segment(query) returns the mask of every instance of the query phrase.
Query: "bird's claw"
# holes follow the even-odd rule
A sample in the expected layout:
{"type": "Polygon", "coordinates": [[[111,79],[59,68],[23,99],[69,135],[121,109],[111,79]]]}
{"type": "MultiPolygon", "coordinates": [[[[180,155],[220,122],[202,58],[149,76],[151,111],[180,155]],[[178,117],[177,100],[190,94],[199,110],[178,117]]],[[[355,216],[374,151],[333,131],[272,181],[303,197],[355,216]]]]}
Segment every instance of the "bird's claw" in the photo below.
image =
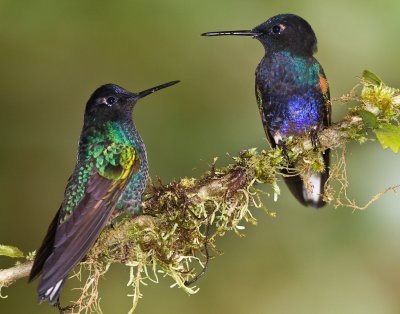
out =
{"type": "Polygon", "coordinates": [[[310,132],[310,138],[313,148],[314,151],[318,151],[318,147],[320,143],[319,140],[318,133],[316,129],[312,129],[310,132]]]}
{"type": "Polygon", "coordinates": [[[278,144],[279,147],[282,151],[283,156],[284,156],[288,163],[290,163],[290,158],[288,153],[288,149],[286,143],[282,141],[278,144]]]}

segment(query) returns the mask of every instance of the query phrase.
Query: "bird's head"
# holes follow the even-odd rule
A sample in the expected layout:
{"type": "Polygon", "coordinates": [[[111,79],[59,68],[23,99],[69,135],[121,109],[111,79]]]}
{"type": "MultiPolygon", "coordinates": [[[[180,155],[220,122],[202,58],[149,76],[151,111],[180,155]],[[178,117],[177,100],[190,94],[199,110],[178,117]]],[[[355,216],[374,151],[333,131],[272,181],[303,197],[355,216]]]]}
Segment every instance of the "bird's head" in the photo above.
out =
{"type": "Polygon", "coordinates": [[[249,36],[258,39],[264,46],[267,52],[280,51],[289,51],[301,55],[313,56],[317,49],[317,40],[314,32],[309,23],[299,16],[292,14],[281,14],[270,18],[270,19],[251,30],[232,31],[212,32],[204,33],[203,36],[222,36],[226,35],[249,36]]]}
{"type": "Polygon", "coordinates": [[[176,84],[180,81],[173,81],[136,93],[130,92],[119,86],[114,84],[105,84],[96,89],[87,102],[85,113],[85,124],[91,125],[96,124],[101,124],[108,121],[122,121],[131,118],[132,111],[134,106],[138,100],[159,90],[176,84]]]}

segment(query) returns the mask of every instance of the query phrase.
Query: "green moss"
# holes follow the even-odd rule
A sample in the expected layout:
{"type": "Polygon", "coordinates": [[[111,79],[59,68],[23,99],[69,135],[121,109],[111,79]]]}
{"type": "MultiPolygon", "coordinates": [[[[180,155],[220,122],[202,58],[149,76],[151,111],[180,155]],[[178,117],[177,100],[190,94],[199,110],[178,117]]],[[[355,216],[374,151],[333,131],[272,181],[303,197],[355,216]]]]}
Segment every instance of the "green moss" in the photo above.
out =
{"type": "MultiPolygon", "coordinates": [[[[191,295],[199,290],[196,286],[187,287],[185,283],[194,279],[205,264],[207,254],[211,251],[213,256],[218,256],[219,252],[216,245],[217,238],[231,231],[240,236],[244,235],[243,230],[247,224],[257,224],[251,210],[262,208],[272,217],[276,217],[276,212],[266,207],[263,201],[266,197],[276,199],[280,193],[279,183],[281,171],[289,171],[293,174],[324,170],[324,165],[320,154],[323,148],[315,150],[309,139],[309,135],[305,134],[302,138],[289,138],[286,142],[286,149],[285,153],[279,148],[259,152],[255,149],[244,150],[237,157],[233,157],[233,164],[216,169],[215,160],[210,169],[200,179],[184,177],[167,185],[153,185],[149,188],[150,192],[142,206],[143,215],[134,219],[128,218],[122,220],[115,228],[106,228],[82,265],[91,271],[81,297],[75,304],[81,310],[98,308],[97,298],[93,298],[93,290],[99,279],[112,263],[124,263],[129,269],[128,285],[132,287],[133,309],[141,295],[139,285],[158,281],[159,274],[172,280],[174,287],[179,287],[191,295]],[[257,184],[270,184],[273,195],[264,192],[257,188],[257,184]],[[292,165],[296,165],[297,169],[289,169],[292,165]]],[[[385,87],[382,82],[379,86],[366,82],[358,105],[340,123],[332,126],[340,138],[335,140],[335,147],[342,146],[353,140],[363,143],[375,135],[370,130],[385,124],[387,129],[397,128],[397,122],[390,117],[398,117],[399,109],[394,99],[396,90],[385,87]]],[[[343,155],[331,169],[331,181],[337,179],[341,187],[336,195],[328,185],[325,197],[327,201],[343,205],[342,196],[347,197],[346,190],[348,186],[343,155]]],[[[347,199],[347,206],[357,208],[354,202],[347,199]]],[[[105,162],[114,164],[108,156],[105,162]]]]}

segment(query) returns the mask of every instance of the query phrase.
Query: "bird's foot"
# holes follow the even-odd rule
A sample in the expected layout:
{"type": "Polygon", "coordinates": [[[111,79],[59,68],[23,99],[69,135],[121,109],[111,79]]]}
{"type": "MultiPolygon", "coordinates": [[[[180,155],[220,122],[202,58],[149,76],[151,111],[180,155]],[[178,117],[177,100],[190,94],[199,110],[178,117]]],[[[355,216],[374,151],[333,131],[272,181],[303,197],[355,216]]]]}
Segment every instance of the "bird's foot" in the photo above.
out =
{"type": "Polygon", "coordinates": [[[64,314],[72,312],[74,308],[74,306],[72,305],[64,307],[62,307],[60,302],[60,298],[59,297],[54,305],[58,310],[60,314],[64,314]]]}
{"type": "Polygon", "coordinates": [[[289,164],[290,162],[290,158],[288,153],[288,149],[286,143],[284,141],[280,141],[282,142],[279,142],[278,146],[281,150],[283,155],[287,161],[289,164]]]}
{"type": "Polygon", "coordinates": [[[310,138],[314,151],[318,151],[318,147],[320,143],[317,130],[313,128],[310,132],[310,138]]]}

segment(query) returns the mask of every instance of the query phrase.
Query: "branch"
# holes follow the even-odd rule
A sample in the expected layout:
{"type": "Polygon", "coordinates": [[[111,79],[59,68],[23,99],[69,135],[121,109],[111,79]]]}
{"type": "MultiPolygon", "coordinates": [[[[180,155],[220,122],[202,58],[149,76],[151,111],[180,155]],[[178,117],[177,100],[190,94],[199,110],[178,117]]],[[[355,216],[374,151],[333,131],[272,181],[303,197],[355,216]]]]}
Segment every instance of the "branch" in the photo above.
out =
{"type": "Polygon", "coordinates": [[[1,294],[1,288],[6,287],[10,285],[17,280],[28,276],[32,267],[33,263],[32,261],[27,261],[29,262],[26,262],[4,270],[0,270],[0,297],[2,297],[1,294]]]}
{"type": "MultiPolygon", "coordinates": [[[[83,286],[80,298],[69,307],[67,311],[95,311],[100,309],[98,290],[99,281],[112,263],[122,263],[129,267],[130,271],[128,285],[132,287],[132,313],[141,295],[140,288],[142,283],[159,281],[158,275],[171,277],[175,285],[190,294],[197,293],[198,287],[188,285],[199,278],[198,274],[203,274],[209,259],[219,254],[215,243],[217,237],[222,236],[228,231],[233,231],[241,237],[245,222],[257,224],[249,208],[263,208],[272,218],[277,214],[271,209],[266,207],[264,200],[271,197],[276,200],[280,193],[278,182],[283,169],[287,170],[294,160],[299,169],[292,169],[294,174],[323,170],[320,152],[328,148],[336,149],[337,159],[331,170],[331,177],[325,189],[324,199],[336,206],[345,206],[355,209],[363,209],[347,196],[348,182],[346,173],[345,150],[346,144],[351,141],[362,143],[376,138],[384,148],[389,147],[396,153],[400,147],[400,101],[399,90],[388,87],[381,80],[371,73],[365,72],[362,81],[361,97],[355,97],[355,89],[348,95],[342,97],[338,100],[346,103],[351,100],[358,102],[342,120],[323,130],[319,135],[320,147],[316,152],[307,134],[301,138],[288,138],[285,155],[279,148],[259,152],[255,149],[244,150],[236,157],[232,157],[233,163],[225,167],[217,168],[215,159],[209,170],[200,178],[182,178],[165,185],[160,182],[156,185],[150,184],[150,191],[142,205],[143,214],[134,219],[124,218],[113,228],[106,228],[86,257],[80,264],[80,270],[73,276],[81,279],[81,269],[89,270],[89,275],[83,286]],[[257,188],[260,183],[270,186],[270,194],[257,188]],[[335,181],[339,183],[339,189],[333,189],[331,184],[335,181]],[[289,164],[286,155],[291,159],[289,164]]],[[[373,198],[367,205],[378,199],[383,193],[373,198]]],[[[386,191],[395,191],[396,187],[390,187],[386,191]]]]}

